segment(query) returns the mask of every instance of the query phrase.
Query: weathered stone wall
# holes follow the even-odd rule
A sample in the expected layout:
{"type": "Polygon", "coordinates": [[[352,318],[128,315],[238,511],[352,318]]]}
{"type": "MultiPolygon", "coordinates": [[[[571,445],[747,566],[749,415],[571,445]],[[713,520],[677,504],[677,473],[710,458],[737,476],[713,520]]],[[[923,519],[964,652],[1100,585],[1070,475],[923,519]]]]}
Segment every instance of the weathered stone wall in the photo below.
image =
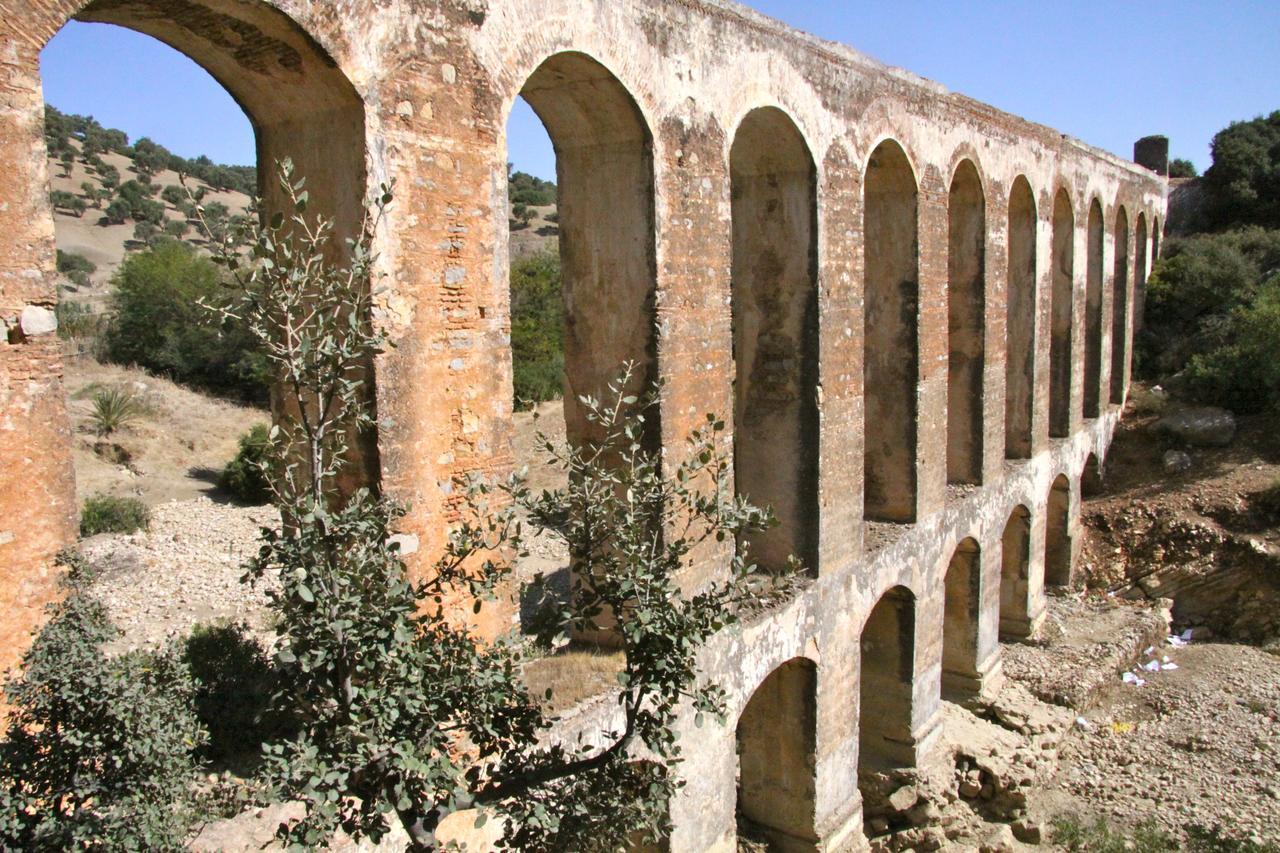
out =
{"type": "MultiPolygon", "coordinates": [[[[789,539],[810,551],[814,583],[792,603],[716,640],[704,655],[708,672],[728,688],[734,714],[726,728],[689,730],[686,790],[673,806],[672,850],[734,849],[738,714],[775,669],[764,706],[813,708],[776,723],[814,729],[779,741],[812,780],[790,786],[786,836],[840,850],[861,839],[859,673],[899,673],[874,726],[893,762],[923,763],[935,738],[945,657],[949,688],[988,691],[1000,678],[998,636],[1032,631],[1044,609],[1046,543],[1075,550],[1083,460],[1104,456],[1126,387],[1110,375],[1128,364],[1135,310],[1114,313],[1139,298],[1165,213],[1162,176],[725,2],[690,0],[331,0],[95,0],[0,0],[0,310],[10,333],[0,356],[0,467],[1,665],[14,662],[52,589],[51,556],[74,537],[74,493],[58,345],[36,320],[55,303],[54,251],[41,126],[38,50],[73,15],[117,23],[159,36],[208,68],[241,102],[256,127],[262,161],[290,154],[312,182],[312,195],[350,233],[367,190],[394,178],[397,202],[376,236],[381,275],[376,318],[396,344],[375,366],[380,432],[366,459],[380,470],[382,487],[412,506],[404,525],[424,563],[438,553],[457,507],[460,476],[504,471],[512,465],[505,122],[522,91],[542,116],[560,156],[573,392],[586,392],[628,354],[664,380],[659,438],[672,458],[707,410],[750,421],[733,383],[751,381],[750,346],[735,346],[734,304],[738,282],[767,297],[766,268],[748,258],[781,239],[778,222],[736,223],[732,152],[745,117],[764,107],[786,116],[813,170],[798,181],[793,162],[744,161],[746,202],[776,177],[782,205],[813,204],[807,227],[788,226],[814,258],[806,271],[798,246],[787,246],[788,316],[779,336],[818,335],[775,364],[795,405],[777,426],[785,435],[753,471],[759,488],[811,488],[786,509],[789,539]],[[896,421],[869,410],[863,375],[893,390],[896,421]],[[969,580],[949,587],[975,600],[948,606],[945,576],[962,541],[969,580]],[[889,589],[897,619],[864,642],[863,626],[889,589]],[[1001,553],[1007,525],[1025,513],[1026,558],[1001,553]],[[1066,475],[1066,510],[1048,531],[1051,483],[1066,475]],[[965,388],[964,429],[948,425],[948,397],[965,388]],[[1090,264],[1087,222],[1096,199],[1104,222],[1090,264]],[[970,639],[944,656],[946,613],[970,639]],[[873,284],[893,327],[867,323],[873,284]],[[807,276],[816,295],[816,319],[800,323],[807,276]],[[953,226],[951,188],[960,185],[967,218],[953,226]],[[1087,269],[1102,277],[1091,313],[1086,299],[1087,269]],[[950,381],[952,352],[970,362],[950,381]],[[1127,243],[1133,259],[1117,265],[1116,246],[1127,243]],[[1084,419],[1084,400],[1098,400],[1098,417],[1084,419]],[[1134,270],[1117,289],[1115,269],[1134,270]]],[[[705,548],[687,582],[715,575],[729,556],[730,542],[705,548]]],[[[509,608],[485,609],[479,627],[496,632],[512,624],[509,608]]]]}

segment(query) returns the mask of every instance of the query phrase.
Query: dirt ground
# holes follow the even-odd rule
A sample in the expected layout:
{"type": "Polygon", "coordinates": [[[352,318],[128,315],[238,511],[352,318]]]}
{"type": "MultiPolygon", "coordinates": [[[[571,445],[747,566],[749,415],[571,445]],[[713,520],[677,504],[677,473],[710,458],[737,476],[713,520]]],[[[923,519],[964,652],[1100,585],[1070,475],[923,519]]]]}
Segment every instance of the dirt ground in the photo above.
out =
{"type": "Polygon", "coordinates": [[[83,355],[67,360],[65,380],[73,433],[73,455],[79,501],[97,493],[136,497],[151,505],[203,497],[219,501],[227,500],[215,484],[222,469],[236,455],[238,438],[256,423],[270,423],[267,411],[215,399],[136,369],[101,364],[83,355]],[[104,438],[94,435],[92,417],[94,392],[117,387],[132,392],[146,409],[134,422],[104,438]]]}

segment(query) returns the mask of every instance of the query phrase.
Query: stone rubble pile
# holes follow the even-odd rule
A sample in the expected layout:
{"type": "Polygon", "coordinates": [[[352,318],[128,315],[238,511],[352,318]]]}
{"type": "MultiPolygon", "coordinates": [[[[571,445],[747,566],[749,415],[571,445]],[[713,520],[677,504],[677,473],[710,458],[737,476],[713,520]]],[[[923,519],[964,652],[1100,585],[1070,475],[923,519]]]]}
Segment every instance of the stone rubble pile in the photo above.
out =
{"type": "Polygon", "coordinates": [[[245,562],[257,553],[259,527],[278,523],[278,513],[272,506],[242,507],[218,503],[203,497],[188,501],[172,501],[153,507],[150,529],[127,535],[103,534],[83,540],[79,549],[98,572],[93,589],[124,636],[112,646],[121,649],[158,646],[170,638],[187,635],[195,624],[215,622],[244,622],[264,642],[271,633],[266,594],[278,581],[269,575],[253,584],[242,583],[245,562]]]}

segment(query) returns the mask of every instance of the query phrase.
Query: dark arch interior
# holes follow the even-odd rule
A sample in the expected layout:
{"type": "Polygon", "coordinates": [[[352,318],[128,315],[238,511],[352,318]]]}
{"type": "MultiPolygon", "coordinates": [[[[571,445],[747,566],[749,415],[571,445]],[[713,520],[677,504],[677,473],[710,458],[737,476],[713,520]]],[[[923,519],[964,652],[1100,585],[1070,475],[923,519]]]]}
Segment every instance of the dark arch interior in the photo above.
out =
{"type": "Polygon", "coordinates": [[[1071,582],[1073,546],[1069,523],[1070,485],[1066,475],[1060,475],[1053,483],[1048,496],[1046,516],[1045,565],[1045,583],[1052,586],[1068,586],[1071,582]]]}
{"type": "Polygon", "coordinates": [[[974,163],[965,159],[957,169],[949,191],[948,323],[947,478],[952,483],[981,483],[983,462],[983,386],[985,363],[985,251],[986,225],[985,202],[981,181],[974,163]]]}
{"type": "Polygon", "coordinates": [[[807,658],[794,658],[775,669],[753,693],[737,724],[738,776],[737,814],[748,830],[767,838],[771,850],[811,849],[818,837],[815,830],[816,712],[816,666],[807,658]]]}
{"type": "Polygon", "coordinates": [[[1085,372],[1083,394],[1083,413],[1086,418],[1096,418],[1100,414],[1101,394],[1100,386],[1102,358],[1104,247],[1104,217],[1100,203],[1095,199],[1090,205],[1087,223],[1087,254],[1085,317],[1085,372]]]}
{"type": "Polygon", "coordinates": [[[1030,634],[1029,607],[1031,543],[1031,516],[1027,507],[1019,505],[1012,512],[1002,533],[1001,547],[1000,624],[999,632],[1002,639],[1022,639],[1030,634]]]}
{"type": "Polygon", "coordinates": [[[864,262],[865,290],[864,375],[865,419],[865,517],[878,521],[912,522],[916,519],[917,452],[918,309],[919,305],[917,191],[914,174],[903,149],[890,139],[876,147],[869,160],[864,185],[864,262]]]}
{"type": "Polygon", "coordinates": [[[1128,355],[1130,344],[1129,280],[1130,260],[1130,241],[1128,215],[1122,206],[1118,211],[1114,232],[1114,249],[1115,253],[1113,278],[1110,390],[1109,401],[1113,404],[1122,404],[1127,386],[1129,366],[1128,355]]]}
{"type": "Polygon", "coordinates": [[[813,159],[798,129],[786,114],[774,107],[750,111],[735,134],[730,157],[733,239],[732,268],[732,315],[735,368],[735,480],[738,491],[760,506],[771,506],[780,524],[752,538],[751,557],[765,569],[782,570],[793,553],[809,567],[816,565],[817,468],[817,393],[818,340],[816,272],[816,177],[813,159]]]}
{"type": "Polygon", "coordinates": [[[1060,190],[1055,197],[1052,225],[1052,284],[1049,416],[1049,434],[1055,437],[1064,437],[1069,434],[1071,417],[1070,411],[1073,341],[1074,231],[1074,217],[1069,198],[1064,190],[1060,190]]]}
{"type": "Polygon", "coordinates": [[[941,688],[943,697],[955,701],[962,701],[975,695],[981,682],[977,667],[980,590],[982,572],[980,546],[973,538],[966,538],[957,547],[948,566],[944,582],[945,591],[941,688]]]}
{"type": "Polygon", "coordinates": [[[1035,327],[1037,276],[1036,245],[1036,203],[1030,184],[1022,175],[1015,180],[1009,199],[1008,218],[1006,361],[1006,406],[1005,439],[1006,456],[1015,460],[1031,456],[1034,400],[1035,327]]]}

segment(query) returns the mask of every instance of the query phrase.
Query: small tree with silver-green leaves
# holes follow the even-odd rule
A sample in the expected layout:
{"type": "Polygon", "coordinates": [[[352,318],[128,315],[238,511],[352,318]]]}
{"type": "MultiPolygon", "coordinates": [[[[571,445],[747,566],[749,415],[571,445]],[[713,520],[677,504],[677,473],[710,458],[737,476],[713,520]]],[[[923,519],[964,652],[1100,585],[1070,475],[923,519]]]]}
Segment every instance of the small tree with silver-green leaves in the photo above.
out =
{"type": "Polygon", "coordinates": [[[722,693],[699,678],[695,656],[712,634],[735,621],[751,567],[740,553],[724,578],[689,596],[676,583],[699,542],[735,540],[772,522],[768,513],[731,494],[723,424],[712,416],[690,438],[685,459],[665,473],[662,458],[642,442],[646,419],[656,411],[657,393],[638,399],[624,395],[625,373],[602,400],[582,399],[600,437],[590,445],[542,447],[569,476],[566,488],[534,494],[519,475],[500,485],[467,480],[465,518],[451,529],[444,555],[418,577],[409,575],[392,535],[403,509],[367,488],[343,494],[338,478],[352,462],[352,436],[375,427],[364,383],[368,365],[389,343],[369,321],[376,280],[371,238],[393,196],[385,186],[339,264],[332,261],[333,222],[307,214],[308,192],[287,161],[279,166],[280,195],[288,212],[263,221],[253,216],[217,253],[235,281],[235,298],[218,310],[249,327],[262,343],[282,399],[264,463],[284,524],[266,528],[248,576],[278,571],[281,582],[269,601],[278,618],[279,662],[288,674],[274,704],[300,724],[296,738],[265,746],[265,771],[282,795],[304,801],[306,816],[281,828],[281,838],[298,848],[321,846],[339,828],[356,837],[381,838],[397,819],[417,850],[435,849],[438,822],[454,810],[479,807],[480,822],[494,812],[503,819],[503,846],[523,850],[610,850],[667,833],[667,802],[678,787],[676,718],[687,704],[699,717],[723,713],[722,693]],[[553,614],[555,628],[605,629],[615,617],[626,663],[619,682],[620,724],[601,747],[577,750],[544,742],[550,721],[523,686],[519,646],[511,641],[486,643],[447,611],[456,601],[473,600],[476,612],[509,580],[529,528],[563,538],[578,568],[574,603],[553,614]]]}

